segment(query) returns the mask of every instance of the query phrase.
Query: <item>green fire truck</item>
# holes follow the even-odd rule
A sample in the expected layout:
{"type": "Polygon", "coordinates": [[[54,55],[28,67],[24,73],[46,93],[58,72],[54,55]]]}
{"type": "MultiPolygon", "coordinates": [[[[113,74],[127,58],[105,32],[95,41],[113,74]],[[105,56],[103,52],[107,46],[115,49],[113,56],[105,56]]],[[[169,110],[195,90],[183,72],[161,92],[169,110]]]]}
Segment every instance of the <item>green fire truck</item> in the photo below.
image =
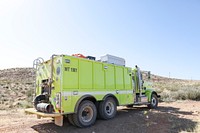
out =
{"type": "MultiPolygon", "coordinates": [[[[76,126],[81,127],[87,127],[92,125],[95,123],[97,116],[101,119],[107,120],[108,119],[114,118],[117,112],[117,106],[124,106],[131,107],[134,105],[146,105],[150,108],[156,108],[158,105],[158,99],[160,96],[153,90],[151,86],[146,86],[142,78],[141,71],[137,65],[134,69],[125,66],[125,60],[121,58],[115,56],[109,55],[102,56],[101,60],[96,60],[95,57],[89,56],[84,56],[80,54],[76,54],[72,56],[66,55],[52,55],[50,60],[45,61],[41,58],[36,59],[34,62],[34,66],[36,70],[35,95],[33,102],[35,108],[30,108],[25,110],[26,112],[36,114],[38,118],[45,117],[50,117],[54,118],[55,124],[61,126],[63,125],[63,118],[67,117],[70,123],[76,126]]],[[[150,79],[150,72],[148,76],[150,79]]]]}

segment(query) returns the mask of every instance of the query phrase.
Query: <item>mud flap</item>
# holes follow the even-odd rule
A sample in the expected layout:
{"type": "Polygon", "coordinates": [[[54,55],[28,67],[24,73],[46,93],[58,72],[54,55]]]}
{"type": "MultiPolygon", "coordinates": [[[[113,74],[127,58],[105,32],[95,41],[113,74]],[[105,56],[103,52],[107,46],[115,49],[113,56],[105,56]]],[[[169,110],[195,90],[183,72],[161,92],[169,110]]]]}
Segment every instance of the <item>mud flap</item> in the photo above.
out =
{"type": "Polygon", "coordinates": [[[63,116],[57,116],[59,117],[55,117],[55,124],[59,126],[63,126],[63,116]]]}

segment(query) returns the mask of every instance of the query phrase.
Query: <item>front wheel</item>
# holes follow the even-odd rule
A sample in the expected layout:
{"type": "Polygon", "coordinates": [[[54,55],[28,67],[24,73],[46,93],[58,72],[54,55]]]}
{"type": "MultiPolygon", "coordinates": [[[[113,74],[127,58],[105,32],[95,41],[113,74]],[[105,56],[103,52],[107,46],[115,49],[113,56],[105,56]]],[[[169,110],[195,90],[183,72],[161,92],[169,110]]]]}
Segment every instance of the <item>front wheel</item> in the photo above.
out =
{"type": "Polygon", "coordinates": [[[81,103],[78,108],[78,112],[75,114],[73,114],[73,121],[76,126],[81,127],[87,127],[93,125],[95,123],[97,115],[97,111],[96,107],[94,103],[88,100],[86,100],[82,102],[81,103]]]}
{"type": "Polygon", "coordinates": [[[150,104],[146,105],[149,107],[147,108],[153,109],[157,108],[158,104],[158,99],[156,94],[152,94],[151,99],[151,100],[150,104]]]}

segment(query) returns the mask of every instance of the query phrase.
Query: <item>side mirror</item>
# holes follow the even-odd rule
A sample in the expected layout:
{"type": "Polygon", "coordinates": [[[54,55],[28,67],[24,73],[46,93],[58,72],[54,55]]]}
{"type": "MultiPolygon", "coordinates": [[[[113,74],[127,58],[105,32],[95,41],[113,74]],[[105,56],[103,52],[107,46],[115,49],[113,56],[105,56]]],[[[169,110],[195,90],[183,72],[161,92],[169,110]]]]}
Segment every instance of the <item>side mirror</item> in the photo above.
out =
{"type": "Polygon", "coordinates": [[[148,71],[148,79],[151,79],[151,73],[152,72],[148,71]]]}

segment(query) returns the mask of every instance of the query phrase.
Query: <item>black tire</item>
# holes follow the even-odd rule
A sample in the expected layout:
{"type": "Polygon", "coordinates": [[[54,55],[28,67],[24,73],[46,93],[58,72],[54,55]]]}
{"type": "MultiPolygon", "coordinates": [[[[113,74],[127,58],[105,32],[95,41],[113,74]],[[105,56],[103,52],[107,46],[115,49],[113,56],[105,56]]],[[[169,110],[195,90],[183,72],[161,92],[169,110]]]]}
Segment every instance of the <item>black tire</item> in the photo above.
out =
{"type": "Polygon", "coordinates": [[[158,105],[158,99],[156,94],[152,94],[151,99],[150,105],[149,103],[148,106],[147,104],[148,108],[152,109],[156,109],[158,105]]]}
{"type": "Polygon", "coordinates": [[[113,97],[109,97],[104,100],[105,101],[100,102],[99,107],[98,109],[100,118],[105,120],[110,119],[115,117],[117,112],[117,107],[115,99],[111,98],[113,97]]]}
{"type": "Polygon", "coordinates": [[[75,124],[73,120],[73,114],[68,114],[67,117],[70,124],[75,126],[75,124]]]}
{"type": "Polygon", "coordinates": [[[73,115],[73,121],[76,126],[81,127],[88,127],[94,124],[96,120],[97,115],[97,111],[96,107],[94,103],[88,100],[86,100],[82,102],[81,103],[78,108],[78,112],[74,114],[73,115]]]}

